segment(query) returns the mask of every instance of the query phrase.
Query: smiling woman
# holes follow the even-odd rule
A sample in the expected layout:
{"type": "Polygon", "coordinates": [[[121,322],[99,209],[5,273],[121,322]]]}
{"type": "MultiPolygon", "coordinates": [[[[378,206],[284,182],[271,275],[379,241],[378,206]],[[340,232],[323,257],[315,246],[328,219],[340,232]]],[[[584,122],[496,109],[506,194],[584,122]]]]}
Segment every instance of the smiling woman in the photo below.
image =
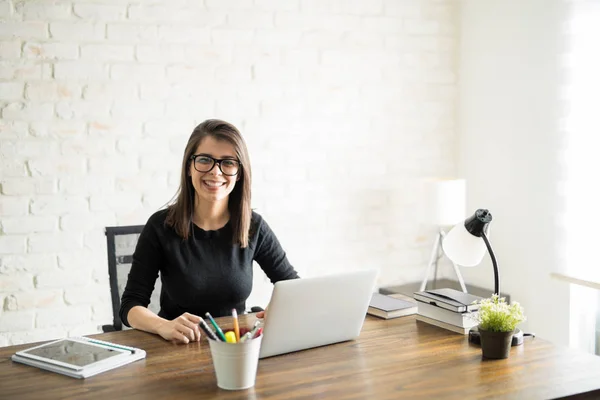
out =
{"type": "Polygon", "coordinates": [[[208,312],[214,316],[230,315],[233,309],[242,314],[245,309],[245,302],[252,290],[253,272],[253,260],[257,262],[273,283],[282,280],[298,278],[276,237],[262,217],[251,210],[251,169],[246,145],[240,133],[232,124],[219,120],[207,120],[195,128],[187,143],[183,156],[180,187],[171,205],[151,216],[139,238],[125,290],[122,297],[120,315],[124,324],[142,330],[158,334],[167,340],[182,343],[200,340],[200,316],[208,312]],[[160,310],[157,316],[147,308],[159,271],[161,278],[160,310]]]}
{"type": "MultiPolygon", "coordinates": [[[[198,207],[206,206],[212,202],[221,200],[227,197],[233,190],[238,179],[239,168],[240,162],[235,158],[233,145],[228,142],[215,139],[209,136],[202,140],[195,151],[199,154],[193,154],[190,158],[189,178],[190,176],[195,192],[195,196],[203,198],[209,202],[200,202],[198,197],[194,203],[198,207]],[[209,154],[222,154],[219,158],[215,158],[209,154]]],[[[222,206],[228,206],[223,201],[222,206]]],[[[202,224],[205,221],[197,221],[202,224]]]]}
{"type": "Polygon", "coordinates": [[[185,149],[182,164],[180,189],[168,213],[167,224],[173,227],[181,237],[188,239],[192,222],[200,222],[200,227],[212,230],[223,226],[221,219],[230,220],[234,227],[234,241],[243,247],[247,246],[251,211],[251,168],[246,145],[239,131],[232,125],[220,120],[207,120],[195,128],[185,149]],[[241,165],[233,175],[222,173],[222,159],[233,160],[241,165]],[[223,190],[209,190],[209,185],[224,186],[223,190]],[[195,221],[200,215],[204,216],[203,221],[195,221]]]}

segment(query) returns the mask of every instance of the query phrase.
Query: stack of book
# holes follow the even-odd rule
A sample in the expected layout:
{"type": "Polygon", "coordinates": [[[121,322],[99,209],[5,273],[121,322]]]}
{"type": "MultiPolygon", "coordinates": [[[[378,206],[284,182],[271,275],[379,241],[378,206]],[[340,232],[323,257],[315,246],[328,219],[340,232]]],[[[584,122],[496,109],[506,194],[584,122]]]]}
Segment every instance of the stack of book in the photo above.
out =
{"type": "Polygon", "coordinates": [[[473,304],[474,301],[478,301],[482,299],[481,297],[462,292],[453,289],[446,288],[442,289],[428,290],[414,293],[414,297],[417,302],[418,311],[416,317],[417,320],[459,333],[467,335],[470,329],[478,325],[477,321],[473,317],[471,313],[478,310],[480,304],[473,304]]]}
{"type": "Polygon", "coordinates": [[[373,293],[367,312],[368,314],[385,319],[390,319],[414,314],[418,311],[414,299],[398,294],[389,296],[377,293],[373,293]]]}

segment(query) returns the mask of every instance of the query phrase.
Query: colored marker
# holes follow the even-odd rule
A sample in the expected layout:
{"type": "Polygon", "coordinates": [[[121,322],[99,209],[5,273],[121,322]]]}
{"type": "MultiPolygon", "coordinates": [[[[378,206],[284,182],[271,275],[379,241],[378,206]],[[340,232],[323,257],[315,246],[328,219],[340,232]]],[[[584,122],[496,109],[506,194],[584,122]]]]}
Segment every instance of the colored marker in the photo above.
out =
{"type": "Polygon", "coordinates": [[[250,332],[248,332],[244,334],[240,339],[240,343],[243,343],[251,337],[250,332]]]}
{"type": "Polygon", "coordinates": [[[232,309],[233,325],[233,331],[235,335],[236,341],[237,342],[241,341],[240,340],[240,335],[239,324],[236,308],[232,309]]]}
{"type": "Polygon", "coordinates": [[[225,333],[225,335],[227,343],[237,343],[236,336],[235,338],[235,334],[233,331],[229,331],[225,333]]]}
{"type": "Polygon", "coordinates": [[[252,338],[254,339],[258,337],[262,334],[263,330],[263,328],[261,327],[259,328],[258,328],[255,334],[252,338]]]}
{"type": "Polygon", "coordinates": [[[210,339],[219,341],[222,340],[215,335],[215,334],[209,327],[204,320],[200,316],[200,320],[199,325],[200,327],[210,339]]]}
{"type": "Polygon", "coordinates": [[[217,336],[223,341],[226,342],[226,338],[223,332],[219,326],[217,324],[209,312],[206,312],[205,316],[207,317],[215,329],[216,331],[217,336]]]}
{"type": "Polygon", "coordinates": [[[242,343],[250,339],[252,339],[260,328],[259,327],[260,322],[258,321],[256,321],[252,330],[251,330],[245,334],[243,336],[240,340],[241,344],[242,343]]]}

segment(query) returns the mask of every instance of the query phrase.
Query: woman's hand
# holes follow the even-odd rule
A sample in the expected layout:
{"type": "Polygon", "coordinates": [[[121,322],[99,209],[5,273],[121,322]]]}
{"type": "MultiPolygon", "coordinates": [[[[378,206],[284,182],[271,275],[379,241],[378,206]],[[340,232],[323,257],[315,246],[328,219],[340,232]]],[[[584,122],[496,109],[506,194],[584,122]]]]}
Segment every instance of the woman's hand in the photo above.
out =
{"type": "Polygon", "coordinates": [[[268,306],[266,306],[264,311],[261,311],[256,314],[256,317],[260,319],[266,320],[268,308],[268,306]]]}
{"type": "Polygon", "coordinates": [[[201,335],[199,325],[200,317],[189,313],[185,313],[171,321],[166,321],[157,327],[158,334],[166,340],[176,343],[182,343],[187,344],[194,341],[200,341],[201,335]]]}

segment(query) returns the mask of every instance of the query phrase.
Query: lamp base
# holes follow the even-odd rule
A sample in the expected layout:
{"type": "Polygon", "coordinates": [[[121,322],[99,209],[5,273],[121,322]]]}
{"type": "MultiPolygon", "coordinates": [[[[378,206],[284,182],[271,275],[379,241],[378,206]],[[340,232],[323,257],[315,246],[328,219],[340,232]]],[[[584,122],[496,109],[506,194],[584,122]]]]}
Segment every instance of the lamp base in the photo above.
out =
{"type": "MultiPolygon", "coordinates": [[[[481,340],[480,333],[477,327],[473,327],[469,332],[469,342],[474,344],[481,345],[481,340]]],[[[517,327],[514,334],[513,334],[511,346],[517,346],[523,344],[523,332],[517,327]]]]}

